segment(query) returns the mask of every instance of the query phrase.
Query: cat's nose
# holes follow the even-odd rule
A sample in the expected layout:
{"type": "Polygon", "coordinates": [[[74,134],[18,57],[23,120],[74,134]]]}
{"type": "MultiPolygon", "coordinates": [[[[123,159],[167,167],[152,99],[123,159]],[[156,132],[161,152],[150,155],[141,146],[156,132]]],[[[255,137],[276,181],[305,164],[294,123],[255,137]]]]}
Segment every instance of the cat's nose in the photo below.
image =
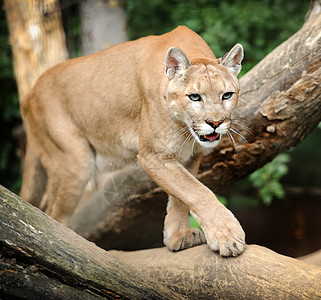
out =
{"type": "Polygon", "coordinates": [[[223,122],[222,120],[218,121],[215,121],[211,119],[208,119],[204,121],[214,129],[216,129],[219,125],[223,123],[223,122]]]}

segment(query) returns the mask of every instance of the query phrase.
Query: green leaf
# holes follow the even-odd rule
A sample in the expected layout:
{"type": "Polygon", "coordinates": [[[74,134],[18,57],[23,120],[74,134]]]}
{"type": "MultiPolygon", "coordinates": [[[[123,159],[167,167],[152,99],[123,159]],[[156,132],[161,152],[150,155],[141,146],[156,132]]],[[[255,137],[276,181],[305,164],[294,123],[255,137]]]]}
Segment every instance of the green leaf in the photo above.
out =
{"type": "Polygon", "coordinates": [[[285,192],[283,187],[280,181],[288,172],[288,168],[286,164],[289,162],[290,158],[289,154],[284,153],[279,155],[271,162],[267,164],[262,168],[256,171],[249,176],[249,179],[253,186],[259,190],[259,194],[264,204],[269,205],[272,201],[274,197],[281,199],[285,197],[285,192]]]}
{"type": "Polygon", "coordinates": [[[199,224],[192,215],[189,215],[189,219],[190,227],[193,228],[197,228],[201,230],[202,230],[201,226],[199,224]]]}
{"type": "Polygon", "coordinates": [[[270,205],[272,201],[273,198],[272,195],[269,190],[268,186],[266,186],[261,189],[260,190],[259,192],[263,202],[266,205],[270,205]]]}
{"type": "Polygon", "coordinates": [[[225,197],[221,196],[217,196],[218,200],[224,205],[226,206],[228,203],[227,199],[225,197]]]}

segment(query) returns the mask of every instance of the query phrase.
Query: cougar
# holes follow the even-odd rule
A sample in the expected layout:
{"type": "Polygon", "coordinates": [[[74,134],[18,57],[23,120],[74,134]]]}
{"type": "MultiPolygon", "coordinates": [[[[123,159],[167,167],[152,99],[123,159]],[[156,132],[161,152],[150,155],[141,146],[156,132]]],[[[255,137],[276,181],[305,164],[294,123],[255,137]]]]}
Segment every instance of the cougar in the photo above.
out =
{"type": "Polygon", "coordinates": [[[177,251],[207,242],[210,248],[224,256],[237,256],[244,250],[245,234],[236,218],[217,198],[213,192],[195,178],[203,155],[208,154],[231,129],[231,114],[237,105],[239,92],[238,76],[243,58],[243,47],[238,43],[221,58],[217,58],[202,38],[187,27],[181,26],[161,36],[150,36],[116,45],[95,54],[66,61],[47,71],[38,80],[31,93],[20,105],[27,136],[27,145],[21,197],[30,202],[36,204],[49,215],[67,225],[82,196],[101,188],[104,183],[104,174],[120,169],[133,162],[138,162],[149,175],[169,196],[164,228],[164,242],[170,250],[177,251]],[[190,227],[188,217],[191,212],[204,231],[190,227]]]}

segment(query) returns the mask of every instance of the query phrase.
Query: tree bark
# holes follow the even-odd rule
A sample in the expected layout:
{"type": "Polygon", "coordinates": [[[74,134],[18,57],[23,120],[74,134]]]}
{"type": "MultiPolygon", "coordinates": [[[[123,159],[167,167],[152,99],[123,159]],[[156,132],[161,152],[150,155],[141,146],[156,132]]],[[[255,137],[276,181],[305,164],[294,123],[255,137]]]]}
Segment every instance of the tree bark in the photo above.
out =
{"type": "MultiPolygon", "coordinates": [[[[10,35],[10,43],[12,47],[14,70],[20,102],[28,95],[39,76],[45,71],[68,58],[68,54],[65,43],[65,37],[61,20],[61,14],[58,0],[5,0],[4,5],[6,13],[10,35]]],[[[13,131],[13,135],[17,141],[18,145],[17,154],[23,164],[25,154],[26,136],[23,126],[19,126],[13,131]]]]}
{"type": "Polygon", "coordinates": [[[17,81],[19,96],[20,100],[24,99],[28,94],[38,78],[42,73],[51,67],[67,59],[68,55],[65,43],[65,38],[61,20],[59,1],[55,0],[34,0],[30,1],[20,0],[5,0],[5,8],[7,17],[10,35],[10,42],[12,46],[15,76],[17,81]]]}
{"type": "Polygon", "coordinates": [[[20,297],[30,299],[103,299],[232,299],[317,299],[321,297],[319,286],[321,278],[321,268],[303,263],[294,259],[279,255],[263,247],[248,245],[244,253],[236,258],[223,258],[209,249],[206,245],[175,253],[171,252],[165,248],[133,252],[129,253],[117,252],[108,253],[79,236],[9,191],[0,185],[0,294],[6,298],[20,297]]]}
{"type": "Polygon", "coordinates": [[[85,0],[80,3],[80,15],[81,19],[83,54],[85,55],[95,53],[110,46],[127,40],[126,23],[126,15],[122,3],[124,1],[116,0],[98,0],[94,1],[90,0],[85,0]]]}
{"type": "MultiPolygon", "coordinates": [[[[239,104],[234,115],[235,119],[246,120],[246,124],[252,129],[253,136],[243,129],[242,133],[249,143],[241,143],[236,147],[237,153],[235,153],[231,142],[227,139],[223,140],[213,153],[203,159],[198,177],[203,183],[215,192],[227,187],[232,183],[259,168],[272,159],[278,154],[294,146],[303,140],[317,125],[321,118],[321,13],[313,17],[295,34],[272,52],[250,71],[240,79],[241,91],[239,104]]],[[[159,188],[155,188],[151,180],[133,169],[119,174],[112,180],[112,184],[117,186],[117,193],[112,196],[108,191],[111,183],[107,182],[104,190],[99,192],[88,204],[78,209],[72,219],[73,229],[106,249],[138,249],[159,246],[163,243],[161,233],[163,226],[167,197],[159,188]],[[88,222],[88,214],[96,222],[88,222]],[[122,180],[126,178],[126,185],[122,180]],[[97,214],[97,207],[101,208],[97,214]],[[132,187],[130,192],[128,186],[132,187]]]]}
{"type": "Polygon", "coordinates": [[[321,295],[320,285],[321,275],[321,268],[316,266],[306,264],[292,258],[280,255],[266,248],[255,245],[247,245],[244,253],[238,258],[223,258],[213,253],[206,244],[188,249],[178,253],[169,252],[166,248],[142,250],[130,252],[113,251],[109,252],[123,262],[142,272],[149,278],[154,279],[176,292],[190,299],[275,299],[319,299],[321,295]]]}
{"type": "Polygon", "coordinates": [[[8,297],[20,297],[30,299],[47,299],[65,299],[69,297],[73,299],[99,299],[103,298],[112,299],[179,299],[183,298],[152,280],[145,277],[135,270],[123,264],[117,259],[98,247],[79,236],[9,191],[0,185],[0,247],[1,251],[0,260],[0,293],[8,297]]]}

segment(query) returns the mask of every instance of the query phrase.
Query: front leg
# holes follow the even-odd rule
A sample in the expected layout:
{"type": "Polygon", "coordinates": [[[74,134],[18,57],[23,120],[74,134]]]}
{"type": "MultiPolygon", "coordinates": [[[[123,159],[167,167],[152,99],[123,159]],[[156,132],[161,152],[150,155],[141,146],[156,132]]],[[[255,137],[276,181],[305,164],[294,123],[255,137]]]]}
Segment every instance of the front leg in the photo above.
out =
{"type": "Polygon", "coordinates": [[[177,251],[181,250],[205,243],[205,238],[203,232],[197,228],[190,228],[189,219],[188,220],[189,212],[189,207],[178,199],[169,196],[169,199],[167,209],[167,214],[165,218],[164,227],[164,244],[172,251],[177,251]]]}
{"type": "MultiPolygon", "coordinates": [[[[167,213],[164,224],[164,243],[170,250],[175,251],[181,250],[205,243],[206,241],[203,232],[197,228],[190,228],[189,220],[189,216],[190,210],[188,206],[178,199],[171,196],[170,195],[167,207],[167,213]]],[[[201,159],[202,156],[200,155],[194,155],[186,167],[191,174],[195,176],[197,174],[201,159]]]]}
{"type": "MultiPolygon", "coordinates": [[[[218,251],[223,256],[236,256],[243,252],[245,241],[245,235],[243,230],[239,223],[232,213],[223,205],[219,202],[214,194],[206,187],[201,183],[176,160],[170,157],[148,152],[141,152],[139,155],[139,161],[141,165],[145,170],[160,187],[170,195],[182,202],[190,209],[193,215],[200,224],[204,232],[208,244],[213,250],[218,251]]],[[[187,209],[184,210],[186,215],[187,209]]]]}

